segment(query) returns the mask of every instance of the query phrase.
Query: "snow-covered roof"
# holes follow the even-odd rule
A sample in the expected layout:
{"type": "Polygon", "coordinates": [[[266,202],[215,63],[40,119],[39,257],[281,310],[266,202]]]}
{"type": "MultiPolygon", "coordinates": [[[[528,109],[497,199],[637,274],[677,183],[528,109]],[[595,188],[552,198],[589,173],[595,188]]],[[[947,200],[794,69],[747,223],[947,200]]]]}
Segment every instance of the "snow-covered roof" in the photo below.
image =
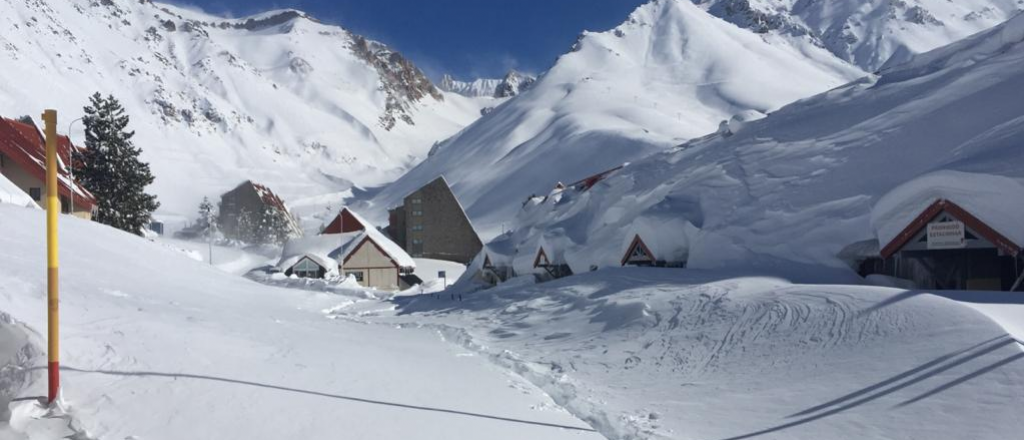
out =
{"type": "MultiPolygon", "coordinates": [[[[372,224],[363,217],[354,211],[348,208],[343,208],[339,215],[335,218],[335,222],[346,213],[354,220],[362,226],[362,232],[387,254],[402,268],[414,269],[416,265],[412,257],[401,247],[384,234],[372,226],[372,224]]],[[[347,258],[348,254],[354,250],[354,248],[344,250],[341,259],[347,258]]],[[[355,233],[351,232],[341,234],[324,232],[324,235],[329,236],[345,235],[355,233]]],[[[327,227],[329,228],[334,225],[334,221],[327,227]]],[[[337,226],[340,230],[341,225],[337,226]]]]}
{"type": "Polygon", "coordinates": [[[873,209],[871,222],[877,234],[879,242],[884,245],[892,242],[917,218],[938,200],[947,200],[954,203],[1002,235],[1011,240],[1018,246],[1024,245],[1024,191],[1024,181],[1002,176],[951,171],[939,171],[913,180],[898,187],[880,199],[873,209]]]}
{"type": "Polygon", "coordinates": [[[378,247],[393,260],[402,269],[414,269],[416,265],[414,260],[400,247],[378,230],[371,228],[362,231],[338,234],[329,234],[305,237],[289,240],[285,245],[277,267],[282,270],[287,270],[307,256],[318,264],[329,269],[337,269],[339,262],[344,263],[352,253],[356,251],[363,242],[368,240],[378,247]]]}
{"type": "MultiPolygon", "coordinates": [[[[46,163],[46,148],[43,136],[37,127],[30,123],[0,117],[0,152],[17,164],[26,172],[41,181],[45,181],[46,163]]],[[[70,177],[67,164],[71,161],[71,151],[76,148],[67,136],[58,136],[57,146],[58,178],[58,191],[62,196],[71,197],[76,205],[90,208],[95,205],[96,201],[94,196],[70,177]]]]}
{"type": "Polygon", "coordinates": [[[684,262],[688,260],[689,248],[689,240],[686,232],[691,227],[688,221],[680,217],[670,216],[642,216],[635,219],[630,226],[624,231],[621,248],[624,255],[629,249],[637,236],[651,253],[655,261],[678,262],[684,262]]]}
{"type": "Polygon", "coordinates": [[[283,249],[281,258],[276,266],[283,271],[288,270],[303,259],[307,257],[321,266],[329,270],[337,270],[340,250],[346,247],[355,247],[350,245],[361,237],[363,233],[351,233],[347,234],[339,234],[311,236],[291,239],[286,242],[283,249]]]}
{"type": "Polygon", "coordinates": [[[375,228],[369,227],[363,233],[368,237],[396,262],[402,268],[414,269],[416,264],[412,257],[400,246],[394,242],[381,232],[375,228]]]}

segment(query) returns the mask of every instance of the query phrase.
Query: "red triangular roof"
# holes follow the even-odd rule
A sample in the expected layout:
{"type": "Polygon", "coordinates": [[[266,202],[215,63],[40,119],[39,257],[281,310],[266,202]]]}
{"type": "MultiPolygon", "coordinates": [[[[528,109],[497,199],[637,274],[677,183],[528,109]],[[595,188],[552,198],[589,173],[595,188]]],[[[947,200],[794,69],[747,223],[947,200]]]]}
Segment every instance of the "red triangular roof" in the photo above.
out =
{"type": "Polygon", "coordinates": [[[655,255],[651,251],[648,246],[644,243],[638,233],[631,243],[627,248],[626,252],[623,257],[621,261],[621,265],[624,266],[629,262],[629,259],[635,249],[638,247],[642,248],[650,258],[652,263],[657,262],[655,255]]]}
{"type": "Polygon", "coordinates": [[[550,261],[546,254],[545,250],[541,247],[540,247],[537,254],[534,263],[533,268],[541,267],[541,259],[543,259],[545,265],[550,265],[550,261]]]}
{"type": "MultiPolygon", "coordinates": [[[[7,157],[30,175],[44,183],[46,179],[46,150],[44,137],[34,125],[6,118],[0,117],[0,153],[7,157]]],[[[76,148],[66,136],[58,136],[58,193],[63,196],[73,198],[74,204],[91,209],[96,203],[94,196],[75,182],[76,191],[72,191],[70,184],[71,180],[66,166],[70,161],[72,148],[76,148]]]]}
{"type": "Polygon", "coordinates": [[[1018,256],[1022,250],[1021,246],[1007,238],[958,205],[948,200],[939,199],[927,208],[890,242],[882,248],[881,253],[882,258],[889,258],[905,246],[933,220],[942,213],[946,212],[953,216],[1001,250],[1012,256],[1018,256]]]}
{"type": "Polygon", "coordinates": [[[368,227],[355,215],[347,208],[344,208],[320,234],[336,234],[363,231],[368,227]]]}

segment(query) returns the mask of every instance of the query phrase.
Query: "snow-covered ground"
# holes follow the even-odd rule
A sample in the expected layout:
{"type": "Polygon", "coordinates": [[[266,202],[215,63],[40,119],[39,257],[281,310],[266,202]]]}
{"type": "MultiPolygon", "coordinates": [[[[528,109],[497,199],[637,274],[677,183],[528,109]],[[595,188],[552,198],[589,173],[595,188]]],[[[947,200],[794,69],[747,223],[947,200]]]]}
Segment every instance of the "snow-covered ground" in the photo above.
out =
{"type": "Polygon", "coordinates": [[[172,249],[180,250],[193,259],[213,266],[225,272],[236,275],[243,275],[254,269],[275,264],[280,257],[280,248],[243,247],[235,246],[215,245],[211,247],[209,243],[195,240],[183,240],[164,236],[154,239],[159,243],[163,244],[172,249]]]}
{"type": "Polygon", "coordinates": [[[1024,427],[1017,413],[1024,400],[1024,350],[1007,331],[1019,331],[1024,323],[1023,299],[1009,294],[910,292],[879,287],[795,284],[778,277],[752,276],[739,272],[631,268],[603,270],[539,285],[518,280],[490,290],[469,294],[463,303],[429,297],[397,298],[395,304],[364,302],[333,310],[336,316],[384,325],[437,329],[451,339],[532,381],[565,407],[611,439],[984,439],[1016,438],[1024,427]],[[974,302],[983,297],[988,305],[965,305],[943,296],[974,302]],[[998,322],[973,309],[993,314],[998,322]]]}
{"type": "MultiPolygon", "coordinates": [[[[559,408],[548,396],[522,378],[457,345],[447,344],[435,330],[388,328],[327,319],[322,311],[345,300],[336,295],[268,287],[225,273],[162,245],[92,223],[61,217],[63,396],[78,428],[98,439],[268,438],[439,439],[466,438],[601,438],[585,424],[559,408]]],[[[0,235],[0,311],[38,332],[46,329],[44,214],[39,210],[0,205],[0,219],[5,228],[24,232],[0,235]]],[[[8,408],[7,399],[45,395],[45,348],[36,334],[11,347],[4,336],[0,362],[20,351],[26,368],[0,367],[0,408],[8,408]]],[[[15,431],[53,430],[56,420],[35,420],[32,399],[14,402],[12,415],[0,409],[0,433],[10,438],[15,431]]],[[[24,331],[4,318],[0,335],[24,331]]],[[[55,438],[50,431],[30,438],[55,438]]]]}

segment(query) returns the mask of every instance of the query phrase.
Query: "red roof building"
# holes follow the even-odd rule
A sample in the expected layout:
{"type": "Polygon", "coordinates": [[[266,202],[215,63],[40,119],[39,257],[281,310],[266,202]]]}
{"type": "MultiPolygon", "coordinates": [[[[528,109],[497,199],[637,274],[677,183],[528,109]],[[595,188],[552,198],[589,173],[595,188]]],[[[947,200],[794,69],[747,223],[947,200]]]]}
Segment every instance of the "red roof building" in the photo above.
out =
{"type": "MultiPolygon", "coordinates": [[[[42,207],[46,207],[42,200],[45,196],[46,156],[44,136],[31,121],[20,121],[0,117],[0,173],[31,196],[42,207]]],[[[73,200],[74,215],[88,219],[92,217],[96,204],[95,197],[71,178],[68,166],[73,149],[77,149],[66,136],[59,136],[58,141],[58,192],[63,212],[70,213],[73,200]]]]}
{"type": "Polygon", "coordinates": [[[883,260],[893,262],[884,266],[892,270],[888,275],[911,281],[920,288],[958,290],[1019,290],[1024,279],[1024,266],[1021,260],[1024,250],[1020,244],[1007,237],[1012,231],[1000,231],[951,200],[939,199],[914,218],[891,240],[882,247],[880,255],[883,260]]]}

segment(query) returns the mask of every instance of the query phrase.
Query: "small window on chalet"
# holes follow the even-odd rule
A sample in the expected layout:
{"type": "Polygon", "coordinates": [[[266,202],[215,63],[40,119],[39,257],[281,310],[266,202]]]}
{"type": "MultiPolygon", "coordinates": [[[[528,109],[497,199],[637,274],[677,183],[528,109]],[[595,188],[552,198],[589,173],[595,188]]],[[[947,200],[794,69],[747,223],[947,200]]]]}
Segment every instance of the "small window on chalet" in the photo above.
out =
{"type": "Polygon", "coordinates": [[[0,154],[0,168],[4,167],[5,163],[4,164],[5,159],[3,154],[0,154]]]}
{"type": "Polygon", "coordinates": [[[29,190],[29,194],[32,199],[36,201],[41,201],[42,194],[41,192],[41,188],[30,188],[29,190]]]}
{"type": "Polygon", "coordinates": [[[649,256],[642,246],[635,246],[631,255],[631,259],[649,259],[649,256]]]}
{"type": "Polygon", "coordinates": [[[320,267],[315,263],[308,259],[304,259],[295,266],[293,270],[293,274],[301,278],[320,278],[320,267]]]}
{"type": "Polygon", "coordinates": [[[346,271],[345,274],[347,276],[353,276],[357,282],[363,282],[364,280],[364,272],[362,271],[346,271]]]}
{"type": "Polygon", "coordinates": [[[413,231],[423,231],[424,229],[424,225],[420,224],[416,224],[418,225],[413,225],[412,228],[413,231]]]}
{"type": "Polygon", "coordinates": [[[71,212],[71,210],[70,203],[68,198],[64,196],[60,197],[61,208],[61,212],[65,214],[67,214],[71,212]]]}
{"type": "Polygon", "coordinates": [[[422,199],[420,198],[413,198],[412,200],[411,198],[411,203],[414,204],[422,204],[422,199]]]}
{"type": "Polygon", "coordinates": [[[412,213],[413,216],[423,216],[423,211],[421,210],[414,210],[412,213]]]}
{"type": "Polygon", "coordinates": [[[421,239],[413,239],[412,242],[415,245],[421,245],[423,244],[423,240],[421,239]]]}

